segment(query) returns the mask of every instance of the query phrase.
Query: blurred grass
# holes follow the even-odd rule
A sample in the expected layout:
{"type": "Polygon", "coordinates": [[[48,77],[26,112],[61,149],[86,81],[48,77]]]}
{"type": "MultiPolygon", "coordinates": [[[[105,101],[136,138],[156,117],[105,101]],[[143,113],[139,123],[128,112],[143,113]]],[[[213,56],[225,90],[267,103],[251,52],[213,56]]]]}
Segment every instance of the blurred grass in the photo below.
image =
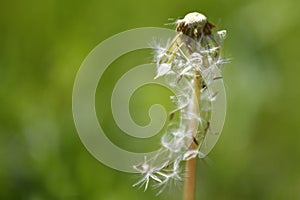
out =
{"type": "MultiPolygon", "coordinates": [[[[279,1],[274,0],[232,1],[219,0],[205,1],[133,1],[57,1],[53,0],[37,1],[2,1],[0,3],[0,151],[0,199],[113,199],[168,199],[168,193],[156,198],[154,190],[145,192],[130,187],[136,180],[136,176],[115,171],[101,164],[88,153],[80,141],[73,123],[71,106],[72,86],[77,71],[82,61],[97,44],[112,35],[132,28],[149,26],[164,27],[169,18],[183,17],[187,13],[195,10],[205,13],[219,28],[228,30],[228,37],[224,45],[224,55],[233,59],[226,67],[224,73],[227,88],[228,102],[226,123],[221,138],[209,157],[212,163],[208,166],[202,163],[199,166],[199,182],[197,191],[200,199],[273,199],[300,199],[300,151],[299,144],[300,140],[299,105],[300,100],[299,79],[299,46],[300,18],[298,10],[299,4],[296,0],[279,1]]],[[[147,94],[145,100],[160,92],[164,97],[161,102],[168,107],[168,93],[159,89],[144,89],[136,93],[138,99],[147,94]]],[[[141,103],[136,109],[132,106],[133,115],[138,119],[145,116],[139,123],[147,123],[146,111],[141,103]]],[[[108,120],[107,128],[112,129],[115,125],[107,109],[99,120],[108,120]]],[[[117,136],[112,136],[112,140],[121,146],[126,146],[118,136],[122,134],[115,128],[117,136]]],[[[144,103],[146,107],[159,99],[153,99],[144,103]]],[[[114,81],[110,81],[106,89],[111,88],[114,81]]],[[[110,73],[115,74],[117,70],[110,73]]]]}

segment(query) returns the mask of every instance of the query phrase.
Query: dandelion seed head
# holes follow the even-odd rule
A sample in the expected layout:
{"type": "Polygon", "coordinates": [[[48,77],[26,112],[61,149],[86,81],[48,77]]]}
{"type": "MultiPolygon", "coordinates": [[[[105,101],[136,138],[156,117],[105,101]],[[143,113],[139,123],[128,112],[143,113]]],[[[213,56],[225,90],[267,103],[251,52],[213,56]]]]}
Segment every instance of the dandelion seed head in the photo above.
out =
{"type": "Polygon", "coordinates": [[[184,19],[178,20],[177,21],[178,24],[182,24],[182,22],[185,26],[186,25],[190,27],[201,27],[199,26],[205,27],[203,26],[207,23],[207,19],[206,16],[200,13],[196,12],[193,12],[188,14],[183,18],[184,19]]]}
{"type": "Polygon", "coordinates": [[[195,39],[199,39],[202,35],[211,35],[211,29],[215,27],[214,25],[208,22],[206,17],[202,14],[197,12],[193,12],[188,14],[182,19],[177,21],[178,24],[176,30],[178,31],[176,32],[182,33],[195,39]]]}
{"type": "Polygon", "coordinates": [[[163,77],[165,81],[175,92],[170,98],[175,107],[171,112],[170,122],[166,128],[160,142],[161,148],[155,156],[147,158],[141,163],[133,168],[143,176],[134,186],[138,185],[147,189],[150,182],[154,183],[154,187],[160,187],[159,194],[166,188],[169,183],[177,183],[181,181],[183,177],[182,163],[193,158],[203,158],[206,156],[200,150],[206,147],[206,135],[211,132],[209,128],[213,107],[213,102],[216,101],[218,92],[209,90],[212,83],[222,76],[222,65],[229,61],[220,57],[222,41],[226,38],[226,31],[222,30],[212,35],[211,31],[214,27],[203,14],[195,12],[187,14],[183,19],[176,20],[178,34],[165,45],[155,44],[155,61],[157,65],[157,72],[155,78],[163,77]],[[191,142],[196,140],[197,144],[196,148],[190,149],[191,142]],[[198,88],[201,94],[195,101],[195,94],[199,93],[198,88]],[[198,125],[191,128],[191,122],[198,125]],[[200,87],[194,87],[199,81],[200,87]],[[177,117],[173,118],[175,112],[177,117]]]}

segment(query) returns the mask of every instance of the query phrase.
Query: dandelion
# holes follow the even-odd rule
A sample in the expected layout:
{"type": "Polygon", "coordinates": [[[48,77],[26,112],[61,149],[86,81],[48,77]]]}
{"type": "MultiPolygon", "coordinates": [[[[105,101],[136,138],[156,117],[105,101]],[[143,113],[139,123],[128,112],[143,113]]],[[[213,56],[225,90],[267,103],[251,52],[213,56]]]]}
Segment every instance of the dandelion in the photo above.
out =
{"type": "Polygon", "coordinates": [[[146,191],[150,183],[153,180],[155,188],[161,187],[159,193],[171,182],[179,182],[184,180],[184,200],[194,200],[196,164],[196,159],[206,157],[201,151],[204,144],[205,138],[209,131],[212,109],[211,104],[217,98],[218,92],[211,92],[207,89],[212,82],[222,77],[222,66],[226,61],[220,57],[221,46],[226,34],[225,29],[214,34],[213,35],[212,30],[215,26],[209,22],[203,14],[195,12],[188,14],[182,19],[176,21],[177,25],[177,34],[174,39],[170,41],[166,48],[160,47],[157,51],[157,55],[155,59],[157,63],[157,72],[155,79],[160,78],[164,78],[168,85],[178,91],[176,95],[171,97],[171,101],[175,104],[176,108],[170,113],[170,123],[161,139],[161,148],[154,157],[147,158],[141,163],[133,167],[142,174],[142,178],[132,186],[144,186],[146,191]],[[179,115],[178,121],[173,119],[174,115],[179,115]]]}

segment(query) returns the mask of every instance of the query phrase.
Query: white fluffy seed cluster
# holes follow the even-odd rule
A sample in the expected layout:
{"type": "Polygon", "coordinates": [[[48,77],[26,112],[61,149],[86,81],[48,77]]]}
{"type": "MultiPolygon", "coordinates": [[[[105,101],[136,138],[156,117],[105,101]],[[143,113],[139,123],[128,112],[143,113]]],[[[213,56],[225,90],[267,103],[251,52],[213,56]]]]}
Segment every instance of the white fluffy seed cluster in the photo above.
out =
{"type": "MultiPolygon", "coordinates": [[[[204,138],[209,131],[211,112],[211,103],[216,99],[217,94],[207,89],[211,83],[217,79],[222,78],[221,67],[227,61],[220,57],[220,51],[222,43],[226,35],[225,29],[214,34],[208,34],[210,30],[205,31],[207,20],[205,16],[199,13],[189,13],[184,19],[176,21],[183,30],[193,33],[189,35],[177,30],[179,34],[165,47],[158,46],[156,54],[157,72],[156,78],[164,77],[166,82],[176,92],[176,96],[171,96],[172,101],[177,108],[170,113],[170,121],[161,140],[162,147],[155,156],[149,158],[145,157],[144,161],[134,166],[135,170],[142,174],[142,178],[132,186],[144,186],[145,190],[149,187],[150,182],[154,182],[154,187],[160,187],[159,194],[171,182],[178,183],[183,179],[184,175],[182,167],[183,162],[196,157],[203,158],[204,156],[200,150],[205,147],[204,138]],[[200,103],[194,101],[193,95],[197,92],[193,87],[195,74],[200,74],[202,79],[200,94],[200,103]],[[194,135],[195,130],[191,130],[190,125],[191,121],[197,121],[198,127],[196,131],[197,135],[194,135]],[[191,112],[190,106],[197,103],[198,112],[191,112]],[[194,142],[198,148],[191,149],[188,147],[194,142]],[[199,37],[192,37],[194,32],[200,32],[199,37]]],[[[208,28],[214,26],[210,24],[208,28]]]]}

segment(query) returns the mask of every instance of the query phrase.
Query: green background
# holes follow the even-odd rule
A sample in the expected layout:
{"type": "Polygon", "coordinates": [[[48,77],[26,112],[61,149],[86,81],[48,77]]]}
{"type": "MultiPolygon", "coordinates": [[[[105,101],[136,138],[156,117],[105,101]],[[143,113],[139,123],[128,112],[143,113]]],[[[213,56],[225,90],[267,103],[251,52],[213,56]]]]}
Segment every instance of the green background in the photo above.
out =
{"type": "MultiPolygon", "coordinates": [[[[300,122],[298,113],[300,100],[299,56],[300,28],[299,2],[295,0],[261,0],[239,1],[214,0],[210,1],[158,0],[147,1],[143,0],[109,1],[96,0],[90,1],[65,0],[21,1],[0,1],[0,199],[20,199],[29,200],[50,199],[89,199],[93,200],[146,199],[171,199],[170,195],[175,191],[180,195],[180,187],[173,186],[160,196],[156,197],[156,191],[151,189],[146,192],[130,186],[139,178],[135,175],[119,172],[105,166],[91,156],[80,141],[75,128],[72,116],[72,89],[76,74],[83,60],[94,47],[102,41],[113,35],[126,30],[139,27],[158,27],[175,28],[168,19],[182,17],[190,11],[199,11],[204,13],[210,21],[217,25],[217,29],[227,29],[228,36],[224,44],[224,56],[232,60],[225,67],[224,72],[227,94],[227,117],[223,132],[219,141],[206,162],[199,162],[198,170],[197,199],[215,200],[234,199],[255,199],[270,200],[300,199],[300,122]]],[[[115,62],[100,82],[97,94],[97,112],[100,122],[109,133],[110,139],[119,146],[129,150],[147,151],[158,147],[159,137],[155,138],[150,142],[140,141],[130,141],[116,126],[110,113],[109,98],[114,83],[122,74],[135,65],[151,60],[151,51],[134,52],[115,62]],[[132,142],[136,148],[132,149],[132,142]]],[[[162,88],[146,86],[137,91],[130,105],[133,118],[141,125],[148,123],[147,112],[150,105],[160,100],[168,110],[172,108],[168,98],[170,93],[162,88]]]]}

